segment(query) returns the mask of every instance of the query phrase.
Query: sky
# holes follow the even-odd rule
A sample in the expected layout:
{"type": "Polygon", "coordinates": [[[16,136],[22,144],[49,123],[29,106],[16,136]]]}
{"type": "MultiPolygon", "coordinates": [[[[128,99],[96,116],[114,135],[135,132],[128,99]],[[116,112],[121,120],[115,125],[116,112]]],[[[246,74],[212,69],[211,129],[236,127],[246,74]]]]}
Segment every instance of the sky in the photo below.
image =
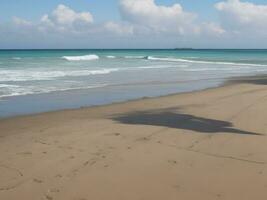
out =
{"type": "Polygon", "coordinates": [[[54,48],[58,49],[65,48],[181,48],[267,48],[267,0],[44,0],[0,0],[0,49],[31,49],[54,48]]]}

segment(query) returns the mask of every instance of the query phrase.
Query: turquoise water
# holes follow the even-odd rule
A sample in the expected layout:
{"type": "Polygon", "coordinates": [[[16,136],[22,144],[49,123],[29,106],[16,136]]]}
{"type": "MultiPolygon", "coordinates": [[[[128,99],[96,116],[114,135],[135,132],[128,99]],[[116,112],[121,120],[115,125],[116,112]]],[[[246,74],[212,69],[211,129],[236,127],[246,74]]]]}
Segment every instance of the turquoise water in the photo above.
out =
{"type": "MultiPolygon", "coordinates": [[[[223,82],[226,78],[238,76],[242,76],[262,74],[267,72],[267,50],[1,50],[0,55],[0,116],[12,115],[25,113],[26,108],[22,109],[27,99],[27,103],[39,97],[48,100],[40,104],[36,104],[36,108],[31,111],[34,112],[68,108],[73,108],[81,106],[94,105],[126,100],[146,96],[155,96],[178,92],[182,92],[202,89],[215,86],[223,82]],[[56,100],[65,95],[68,97],[75,97],[72,103],[66,103],[68,100],[56,100]],[[24,102],[20,105],[20,100],[24,102]],[[43,109],[39,109],[40,105],[43,109]],[[80,95],[81,90],[83,95],[80,95]]],[[[39,98],[38,102],[43,102],[39,98]]]]}

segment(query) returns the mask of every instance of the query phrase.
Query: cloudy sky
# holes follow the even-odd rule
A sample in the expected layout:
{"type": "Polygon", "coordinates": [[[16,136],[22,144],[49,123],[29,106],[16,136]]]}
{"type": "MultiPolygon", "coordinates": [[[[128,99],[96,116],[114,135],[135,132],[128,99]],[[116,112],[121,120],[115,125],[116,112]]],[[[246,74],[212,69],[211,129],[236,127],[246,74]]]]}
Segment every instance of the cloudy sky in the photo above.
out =
{"type": "Polygon", "coordinates": [[[204,48],[267,48],[267,0],[44,0],[0,0],[0,48],[120,48],[172,48],[181,47],[204,48]]]}

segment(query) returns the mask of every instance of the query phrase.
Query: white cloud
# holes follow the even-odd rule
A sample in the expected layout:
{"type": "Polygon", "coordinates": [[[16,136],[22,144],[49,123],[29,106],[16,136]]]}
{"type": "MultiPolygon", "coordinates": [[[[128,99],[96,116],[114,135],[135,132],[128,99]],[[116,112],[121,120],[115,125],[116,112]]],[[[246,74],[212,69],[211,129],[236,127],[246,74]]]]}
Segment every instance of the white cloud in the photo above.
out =
{"type": "Polygon", "coordinates": [[[41,21],[41,26],[38,28],[42,29],[53,28],[63,31],[68,30],[72,31],[71,28],[73,28],[73,30],[83,28],[92,24],[94,20],[93,21],[93,17],[90,12],[76,12],[70,8],[62,4],[61,4],[57,6],[57,7],[50,15],[46,14],[42,16],[41,21]]]}
{"type": "Polygon", "coordinates": [[[128,24],[121,24],[110,21],[110,22],[105,23],[104,26],[105,30],[111,33],[113,33],[121,36],[126,35],[132,35],[133,33],[133,26],[132,26],[128,24]]]}
{"type": "Polygon", "coordinates": [[[215,7],[219,12],[221,18],[221,22],[223,26],[224,27],[230,31],[237,33],[241,32],[245,33],[249,32],[249,33],[253,32],[258,33],[256,32],[266,33],[267,31],[267,5],[257,5],[253,3],[249,2],[243,2],[239,0],[228,0],[226,1],[220,2],[216,4],[215,3],[215,7]]]}
{"type": "Polygon", "coordinates": [[[206,35],[217,37],[225,33],[225,32],[220,26],[220,25],[213,22],[198,22],[198,16],[194,13],[185,11],[181,5],[176,3],[170,6],[164,6],[156,4],[155,0],[119,0],[119,6],[122,19],[132,25],[133,32],[137,35],[149,35],[153,34],[152,38],[155,34],[157,37],[161,35],[169,36],[184,37],[193,37],[197,36],[206,35]]]}
{"type": "Polygon", "coordinates": [[[184,11],[180,4],[175,4],[171,6],[161,6],[156,4],[154,0],[120,0],[120,3],[119,3],[121,15],[123,20],[127,21],[137,26],[143,26],[154,31],[159,32],[174,32],[182,34],[187,30],[192,28],[193,23],[196,18],[195,14],[184,11]]]}
{"type": "Polygon", "coordinates": [[[12,19],[13,23],[18,26],[30,26],[33,24],[31,22],[21,18],[14,16],[12,19]]]}
{"type": "Polygon", "coordinates": [[[158,47],[162,48],[167,47],[194,46],[191,44],[199,44],[219,39],[225,34],[225,30],[217,23],[213,22],[203,22],[199,20],[197,15],[193,13],[185,11],[180,4],[175,4],[168,6],[157,5],[154,0],[119,0],[119,6],[121,17],[121,21],[109,21],[101,23],[95,23],[91,12],[78,12],[69,7],[61,4],[49,13],[42,16],[39,22],[31,22],[14,16],[12,26],[8,27],[10,41],[21,41],[21,45],[30,44],[31,41],[35,41],[34,45],[41,44],[47,48],[52,45],[57,45],[59,42],[61,46],[68,47],[68,45],[78,47],[93,47],[90,45],[94,44],[94,47],[122,47],[127,48],[150,47],[158,47]],[[26,36],[29,38],[26,40],[26,36]]]}
{"type": "Polygon", "coordinates": [[[77,21],[81,21],[87,23],[91,23],[93,22],[93,18],[91,14],[89,12],[85,12],[77,13],[68,7],[64,5],[60,4],[62,5],[58,5],[58,6],[52,13],[51,18],[55,23],[60,24],[67,25],[75,23],[77,21]]]}
{"type": "Polygon", "coordinates": [[[201,27],[201,32],[207,34],[209,34],[217,36],[221,35],[227,32],[218,24],[213,22],[206,23],[208,22],[204,22],[200,27],[201,27]]]}

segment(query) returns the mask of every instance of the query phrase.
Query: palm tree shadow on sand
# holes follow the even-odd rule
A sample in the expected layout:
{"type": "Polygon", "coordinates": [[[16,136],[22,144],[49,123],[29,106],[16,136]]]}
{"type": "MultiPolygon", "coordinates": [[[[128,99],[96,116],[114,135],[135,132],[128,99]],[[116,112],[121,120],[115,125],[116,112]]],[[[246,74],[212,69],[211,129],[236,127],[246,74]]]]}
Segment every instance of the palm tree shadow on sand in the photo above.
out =
{"type": "Polygon", "coordinates": [[[255,133],[234,128],[232,123],[230,122],[212,119],[205,118],[187,114],[183,114],[172,112],[136,112],[134,113],[127,113],[129,114],[113,117],[112,119],[116,121],[124,124],[139,125],[145,125],[158,126],[172,128],[188,130],[205,133],[223,133],[221,132],[228,133],[238,134],[255,135],[263,135],[259,133],[255,133]]]}
{"type": "Polygon", "coordinates": [[[267,80],[266,76],[262,75],[264,76],[248,77],[243,77],[239,79],[230,80],[229,82],[232,83],[246,83],[250,84],[263,85],[267,85],[267,80]]]}

